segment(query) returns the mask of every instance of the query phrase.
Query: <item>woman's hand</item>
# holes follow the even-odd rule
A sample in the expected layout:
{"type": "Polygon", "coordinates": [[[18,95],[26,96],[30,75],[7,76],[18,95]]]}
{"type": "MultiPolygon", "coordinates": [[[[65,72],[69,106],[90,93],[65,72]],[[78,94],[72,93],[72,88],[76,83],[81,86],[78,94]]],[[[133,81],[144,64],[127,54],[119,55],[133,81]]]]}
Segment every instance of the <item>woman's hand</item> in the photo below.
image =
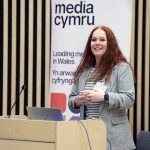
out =
{"type": "Polygon", "coordinates": [[[87,104],[88,103],[91,102],[89,103],[94,102],[99,102],[104,101],[104,93],[105,95],[104,91],[98,91],[88,90],[84,90],[86,91],[82,91],[86,96],[88,100],[87,104]]]}
{"type": "Polygon", "coordinates": [[[87,90],[83,90],[85,91],[81,91],[79,95],[76,97],[75,101],[75,105],[78,107],[83,104],[86,105],[92,102],[97,102],[104,101],[104,92],[103,91],[99,91],[87,90]]]}
{"type": "Polygon", "coordinates": [[[85,105],[91,102],[90,98],[86,95],[88,94],[86,93],[83,91],[79,93],[79,94],[75,99],[75,106],[78,107],[83,104],[85,105]]]}

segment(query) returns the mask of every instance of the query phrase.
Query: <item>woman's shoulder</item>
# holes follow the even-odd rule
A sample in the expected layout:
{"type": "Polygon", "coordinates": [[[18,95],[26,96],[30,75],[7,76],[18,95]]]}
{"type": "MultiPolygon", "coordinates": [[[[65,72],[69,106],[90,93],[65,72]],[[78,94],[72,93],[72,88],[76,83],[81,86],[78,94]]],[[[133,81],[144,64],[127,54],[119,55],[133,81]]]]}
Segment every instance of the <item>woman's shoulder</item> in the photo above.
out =
{"type": "Polygon", "coordinates": [[[115,66],[115,70],[112,72],[114,72],[121,76],[126,74],[127,75],[133,75],[133,71],[129,63],[123,62],[121,62],[115,66]]]}
{"type": "Polygon", "coordinates": [[[80,77],[81,77],[87,74],[91,71],[92,68],[86,68],[80,73],[80,77]]]}
{"type": "Polygon", "coordinates": [[[131,67],[129,63],[125,62],[121,62],[119,63],[113,68],[119,70],[129,69],[130,68],[131,70],[131,67]]]}

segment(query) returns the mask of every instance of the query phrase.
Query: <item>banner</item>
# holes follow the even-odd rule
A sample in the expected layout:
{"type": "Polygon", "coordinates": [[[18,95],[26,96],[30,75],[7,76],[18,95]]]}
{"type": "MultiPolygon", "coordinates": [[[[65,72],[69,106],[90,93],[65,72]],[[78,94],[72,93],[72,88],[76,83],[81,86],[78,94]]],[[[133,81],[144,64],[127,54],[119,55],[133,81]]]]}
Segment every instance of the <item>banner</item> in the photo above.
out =
{"type": "Polygon", "coordinates": [[[91,31],[95,26],[100,25],[104,25],[110,27],[113,31],[117,38],[120,48],[128,61],[130,57],[130,45],[131,29],[132,7],[132,0],[83,0],[85,1],[79,0],[52,0],[51,3],[52,8],[51,19],[51,53],[50,84],[50,107],[57,107],[61,108],[63,113],[66,117],[67,120],[73,118],[71,117],[76,116],[76,114],[72,114],[69,109],[67,104],[68,102],[68,97],[71,91],[71,88],[73,84],[73,73],[78,65],[82,56],[88,37],[91,31]]]}

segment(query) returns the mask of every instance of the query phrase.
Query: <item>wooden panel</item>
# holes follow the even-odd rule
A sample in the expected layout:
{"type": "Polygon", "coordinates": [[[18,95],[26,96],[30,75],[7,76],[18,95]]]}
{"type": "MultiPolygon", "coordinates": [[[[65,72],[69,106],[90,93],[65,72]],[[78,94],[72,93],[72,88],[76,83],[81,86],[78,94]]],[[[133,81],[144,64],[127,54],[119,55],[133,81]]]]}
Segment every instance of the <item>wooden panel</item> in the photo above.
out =
{"type": "Polygon", "coordinates": [[[68,148],[72,148],[72,150],[90,150],[88,149],[98,150],[99,148],[102,150],[106,150],[106,127],[103,121],[99,120],[86,120],[82,121],[74,121],[58,122],[57,127],[57,138],[56,149],[59,150],[71,150],[68,148]],[[89,140],[88,142],[88,138],[89,136],[89,140]],[[86,133],[87,130],[87,135],[86,133]],[[67,144],[64,144],[65,143],[67,144]]]}
{"type": "MultiPolygon", "coordinates": [[[[11,104],[12,106],[15,101],[16,97],[16,0],[13,0],[12,3],[12,51],[11,49],[12,53],[11,68],[11,96],[10,101],[11,99],[11,104]]],[[[11,114],[15,114],[15,106],[14,108],[11,112],[11,114]]]]}
{"type": "Polygon", "coordinates": [[[46,121],[29,120],[23,119],[0,119],[0,138],[7,139],[24,140],[33,141],[50,142],[55,142],[56,138],[56,122],[46,121]],[[10,125],[11,123],[11,127],[10,125]],[[5,131],[4,129],[5,127],[5,131]],[[16,133],[17,131],[17,135],[16,133]]]}
{"type": "Polygon", "coordinates": [[[139,0],[139,5],[137,6],[139,6],[138,10],[139,8],[138,17],[138,56],[137,61],[138,59],[137,64],[137,74],[138,72],[137,77],[137,117],[138,115],[137,120],[137,132],[138,134],[141,129],[141,98],[142,92],[141,94],[142,84],[142,26],[143,12],[142,14],[143,10],[143,0],[139,0]]]}
{"type": "Polygon", "coordinates": [[[33,98],[32,100],[33,90],[32,88],[33,84],[33,0],[29,0],[29,31],[28,44],[29,42],[28,47],[28,89],[27,87],[28,91],[28,106],[32,106],[32,102],[33,98]]]}
{"type": "MultiPolygon", "coordinates": [[[[134,20],[135,16],[135,0],[132,0],[132,22],[131,35],[131,39],[130,54],[130,63],[133,69],[134,69],[134,62],[135,64],[134,59],[134,43],[135,41],[134,40],[135,36],[134,38],[135,26],[135,18],[134,20]]],[[[134,121],[133,123],[134,113],[134,107],[136,106],[134,106],[130,108],[129,111],[129,120],[132,132],[133,134],[134,121]]]]}
{"type": "Polygon", "coordinates": [[[146,11],[147,9],[146,14],[146,36],[145,40],[146,38],[145,42],[146,46],[145,44],[145,66],[142,67],[145,67],[145,74],[144,72],[145,80],[145,85],[144,89],[145,89],[144,93],[145,97],[144,102],[145,109],[144,110],[144,129],[148,131],[149,131],[149,112],[150,114],[149,109],[150,109],[149,106],[149,99],[150,101],[149,94],[149,88],[150,84],[149,86],[150,80],[149,82],[150,74],[150,51],[149,53],[150,47],[150,1],[148,0],[147,0],[146,11]]]}
{"type": "Polygon", "coordinates": [[[8,140],[0,140],[1,149],[4,150],[55,150],[54,146],[55,147],[53,143],[49,143],[35,142],[24,141],[8,140]],[[5,146],[8,145],[7,147],[5,146]]]}
{"type": "Polygon", "coordinates": [[[50,93],[50,88],[49,90],[50,83],[50,79],[49,81],[50,75],[50,15],[51,17],[50,10],[50,0],[46,0],[46,19],[45,34],[45,106],[48,107],[49,107],[50,95],[49,97],[50,93]]]}
{"type": "MultiPolygon", "coordinates": [[[[25,75],[24,69],[25,55],[24,57],[25,51],[25,0],[21,0],[20,3],[20,11],[21,9],[20,16],[20,91],[21,89],[21,88],[24,84],[24,73],[25,75]]],[[[24,91],[20,96],[20,105],[19,109],[20,107],[20,113],[18,114],[24,114],[24,91]]]]}
{"type": "Polygon", "coordinates": [[[42,18],[41,20],[42,14],[42,0],[37,0],[37,78],[36,83],[37,87],[35,88],[37,88],[36,95],[37,106],[41,106],[41,50],[42,52],[41,47],[41,24],[42,18]]]}
{"type": "Polygon", "coordinates": [[[6,66],[4,67],[3,68],[3,115],[7,115],[7,98],[8,100],[7,94],[8,88],[7,90],[8,82],[8,0],[4,0],[6,1],[3,1],[3,5],[4,9],[3,9],[4,11],[3,16],[4,14],[3,18],[4,20],[3,25],[5,35],[4,33],[3,35],[3,66],[6,66]]]}
{"type": "Polygon", "coordinates": [[[37,150],[41,150],[41,148],[47,150],[48,147],[51,150],[55,149],[56,150],[87,150],[91,149],[95,150],[99,150],[99,148],[102,150],[106,150],[106,127],[103,121],[101,120],[94,120],[72,121],[64,121],[60,122],[50,121],[44,121],[17,119],[2,119],[4,118],[0,119],[0,141],[1,149],[5,150],[6,148],[7,150],[11,147],[12,150],[21,149],[21,150],[25,148],[31,150],[35,149],[37,150]]]}

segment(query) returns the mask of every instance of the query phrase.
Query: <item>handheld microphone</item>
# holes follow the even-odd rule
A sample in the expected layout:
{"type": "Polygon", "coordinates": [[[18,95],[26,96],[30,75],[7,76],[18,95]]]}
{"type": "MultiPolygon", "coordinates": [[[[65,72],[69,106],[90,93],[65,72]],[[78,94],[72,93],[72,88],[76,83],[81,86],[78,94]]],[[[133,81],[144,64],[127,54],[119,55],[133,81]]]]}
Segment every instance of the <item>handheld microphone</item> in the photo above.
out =
{"type": "Polygon", "coordinates": [[[10,110],[9,113],[8,119],[9,117],[10,119],[12,109],[13,109],[15,105],[21,94],[26,88],[26,85],[22,85],[21,90],[18,95],[10,110]]]}

